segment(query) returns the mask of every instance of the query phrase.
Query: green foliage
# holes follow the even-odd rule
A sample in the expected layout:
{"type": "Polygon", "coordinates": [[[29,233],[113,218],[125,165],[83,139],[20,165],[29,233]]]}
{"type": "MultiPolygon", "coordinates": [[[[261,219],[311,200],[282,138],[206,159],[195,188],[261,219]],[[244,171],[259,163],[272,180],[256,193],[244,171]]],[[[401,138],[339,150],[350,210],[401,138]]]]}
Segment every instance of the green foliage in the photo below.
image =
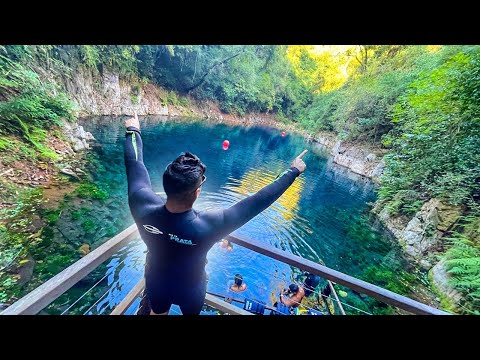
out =
{"type": "Polygon", "coordinates": [[[384,139],[392,149],[392,153],[388,156],[386,173],[382,180],[382,188],[379,194],[382,201],[391,202],[390,206],[401,211],[404,206],[413,200],[426,199],[433,197],[441,198],[454,205],[465,204],[477,197],[480,190],[480,154],[478,150],[480,143],[480,86],[480,52],[478,48],[468,52],[460,52],[453,56],[443,65],[422,75],[417,81],[413,82],[408,91],[395,106],[392,120],[396,127],[384,139]],[[405,193],[415,195],[406,197],[397,195],[405,193]]]}
{"type": "Polygon", "coordinates": [[[382,268],[374,266],[368,266],[364,271],[362,275],[362,279],[366,281],[375,283],[375,284],[398,294],[405,295],[409,295],[412,291],[410,287],[413,282],[414,282],[415,278],[414,276],[398,269],[395,272],[389,269],[382,268]]]}
{"type": "Polygon", "coordinates": [[[86,231],[84,232],[91,233],[96,228],[95,223],[92,219],[88,219],[82,222],[82,228],[86,231]]]}
{"type": "Polygon", "coordinates": [[[59,209],[48,209],[44,211],[43,215],[45,219],[49,225],[55,225],[59,218],[61,213],[61,209],[57,208],[59,209]]]}
{"type": "Polygon", "coordinates": [[[16,201],[15,206],[11,208],[6,208],[1,210],[2,218],[8,221],[8,228],[19,227],[23,224],[25,219],[23,219],[22,214],[27,213],[34,213],[38,208],[42,200],[42,189],[26,189],[19,191],[16,201]]]}
{"type": "Polygon", "coordinates": [[[0,150],[3,150],[12,149],[13,145],[10,139],[6,138],[0,137],[0,150]]]}
{"type": "Polygon", "coordinates": [[[76,45],[73,50],[67,46],[66,49],[68,52],[77,54],[75,61],[76,66],[84,66],[91,69],[97,69],[102,71],[105,66],[109,71],[114,71],[124,76],[135,76],[138,72],[136,55],[140,50],[140,46],[136,45],[76,45]]]}
{"type": "Polygon", "coordinates": [[[446,253],[446,267],[450,276],[449,283],[461,292],[468,301],[465,305],[468,313],[480,306],[480,217],[477,212],[463,218],[463,232],[458,231],[453,233],[451,237],[447,239],[452,245],[446,253]]]}
{"type": "Polygon", "coordinates": [[[421,194],[414,190],[409,189],[405,190],[400,190],[396,192],[386,186],[380,188],[379,193],[380,199],[386,198],[391,195],[391,201],[386,203],[385,207],[391,215],[399,214],[400,213],[410,217],[414,215],[419,211],[423,204],[426,198],[421,196],[421,194]]]}
{"type": "Polygon", "coordinates": [[[74,210],[71,214],[72,220],[78,220],[82,218],[92,210],[91,208],[83,207],[78,210],[74,210]]]}
{"type": "Polygon", "coordinates": [[[42,189],[17,189],[18,193],[14,207],[0,210],[0,217],[4,222],[5,225],[0,227],[0,297],[1,301],[5,301],[19,294],[21,289],[17,283],[17,278],[8,271],[10,267],[15,265],[28,253],[30,249],[42,243],[44,235],[41,229],[32,234],[30,230],[32,229],[32,218],[41,206],[42,200],[42,189]]]}
{"type": "Polygon", "coordinates": [[[0,99],[2,100],[0,108],[0,121],[6,126],[12,127],[19,131],[21,130],[17,120],[23,121],[26,125],[41,126],[46,126],[54,124],[58,124],[60,118],[72,119],[71,109],[71,105],[65,95],[56,91],[52,84],[40,80],[38,74],[20,63],[12,61],[6,56],[0,55],[0,99]]]}
{"type": "Polygon", "coordinates": [[[139,102],[139,97],[136,95],[131,95],[131,100],[132,104],[138,104],[139,102]]]}
{"type": "MultiPolygon", "coordinates": [[[[184,93],[190,93],[200,99],[211,99],[219,101],[221,109],[227,112],[243,114],[249,111],[279,111],[284,105],[284,97],[291,67],[286,58],[286,46],[204,46],[177,45],[175,46],[141,46],[137,55],[139,75],[147,78],[169,89],[184,93]]],[[[185,100],[176,99],[176,94],[169,92],[167,99],[163,99],[164,104],[186,106],[185,100]]]]}
{"type": "Polygon", "coordinates": [[[76,191],[79,196],[83,198],[87,198],[99,200],[103,200],[108,199],[109,195],[108,191],[97,186],[96,184],[90,183],[85,182],[80,185],[76,191]]]}
{"type": "Polygon", "coordinates": [[[176,92],[174,91],[169,91],[166,96],[165,103],[165,105],[173,105],[175,106],[179,104],[179,99],[176,92]]]}
{"type": "Polygon", "coordinates": [[[99,63],[101,63],[100,54],[100,52],[97,46],[91,45],[85,45],[83,46],[79,46],[79,50],[81,59],[84,63],[87,68],[96,68],[99,63]]]}
{"type": "MultiPolygon", "coordinates": [[[[393,128],[392,119],[392,110],[398,98],[404,94],[410,83],[416,79],[421,72],[431,68],[442,61],[447,54],[451,54],[452,48],[446,47],[436,53],[430,53],[426,46],[369,46],[368,51],[369,55],[368,66],[359,72],[353,72],[349,79],[342,87],[320,92],[313,97],[310,103],[304,101],[299,108],[295,104],[291,108],[292,116],[297,118],[302,126],[311,131],[327,130],[337,132],[341,139],[362,140],[377,143],[393,128]]],[[[358,58],[357,53],[349,63],[357,63],[358,58]]],[[[328,71],[324,70],[321,74],[328,81],[328,71]]],[[[352,57],[348,50],[343,56],[352,57]]]]}
{"type": "MultiPolygon", "coordinates": [[[[46,130],[53,125],[58,125],[61,118],[72,119],[72,105],[65,94],[58,92],[53,85],[40,79],[37,73],[21,63],[12,60],[6,56],[0,54],[0,134],[12,133],[20,135],[26,140],[33,145],[41,157],[49,159],[55,159],[57,155],[45,145],[46,135],[46,130]]],[[[10,47],[3,49],[11,56],[22,58],[28,55],[28,51],[22,52],[23,47],[10,47]],[[14,55],[8,53],[9,49],[14,55]]],[[[5,148],[6,144],[2,141],[0,148],[5,148]]]]}
{"type": "Polygon", "coordinates": [[[76,256],[72,254],[52,254],[44,258],[42,262],[38,264],[37,272],[41,275],[41,280],[46,280],[63,270],[67,267],[72,264],[77,260],[78,260],[79,256],[76,256]]]}
{"type": "MultiPolygon", "coordinates": [[[[465,311],[470,312],[480,305],[480,258],[478,214],[477,208],[480,195],[480,154],[478,150],[480,143],[480,49],[476,47],[448,47],[438,55],[438,61],[423,72],[411,84],[405,93],[399,97],[392,111],[392,131],[383,138],[385,146],[391,147],[391,152],[386,158],[387,167],[379,193],[379,199],[393,214],[401,213],[411,217],[420,207],[422,203],[433,197],[439,198],[448,203],[455,205],[463,205],[466,212],[471,214],[465,220],[464,225],[457,229],[447,241],[451,245],[446,254],[446,265],[451,278],[450,283],[465,296],[465,311]]],[[[433,227],[426,232],[434,232],[433,227]]]]}

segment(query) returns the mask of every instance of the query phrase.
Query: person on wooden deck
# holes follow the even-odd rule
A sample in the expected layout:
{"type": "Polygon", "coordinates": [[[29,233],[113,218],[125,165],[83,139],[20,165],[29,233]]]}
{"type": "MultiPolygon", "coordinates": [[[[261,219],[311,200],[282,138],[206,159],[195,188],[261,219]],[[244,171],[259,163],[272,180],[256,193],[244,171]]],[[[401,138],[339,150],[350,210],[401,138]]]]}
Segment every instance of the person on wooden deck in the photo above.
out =
{"type": "Polygon", "coordinates": [[[290,284],[288,289],[284,289],[284,292],[280,293],[280,301],[285,305],[294,308],[298,307],[301,303],[305,295],[305,291],[303,287],[296,284],[290,284]]]}
{"type": "Polygon", "coordinates": [[[304,274],[308,276],[306,278],[304,281],[303,285],[305,292],[305,296],[309,298],[311,294],[315,293],[315,289],[318,285],[320,282],[321,278],[317,275],[315,275],[310,273],[306,273],[304,274]]]}
{"type": "Polygon", "coordinates": [[[143,143],[137,115],[125,121],[126,130],[124,152],[124,158],[128,183],[128,200],[131,213],[141,236],[148,249],[145,268],[145,295],[152,314],[168,314],[171,304],[177,304],[184,315],[199,314],[204,304],[207,285],[207,276],[205,270],[207,252],[217,243],[267,208],[283,194],[306,168],[303,158],[307,151],[305,150],[293,160],[290,166],[270,184],[254,194],[225,209],[221,208],[200,212],[192,208],[207,178],[205,174],[207,167],[197,156],[189,152],[182,153],[166,166],[163,176],[163,186],[167,197],[166,201],[153,190],[148,172],[143,161],[143,143]]]}

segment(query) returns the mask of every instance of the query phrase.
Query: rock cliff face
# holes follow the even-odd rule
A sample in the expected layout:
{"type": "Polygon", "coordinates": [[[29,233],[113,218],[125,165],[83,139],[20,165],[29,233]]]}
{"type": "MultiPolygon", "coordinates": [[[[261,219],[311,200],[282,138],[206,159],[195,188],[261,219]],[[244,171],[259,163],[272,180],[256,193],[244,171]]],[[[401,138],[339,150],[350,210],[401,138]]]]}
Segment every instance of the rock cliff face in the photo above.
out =
{"type": "Polygon", "coordinates": [[[395,236],[404,249],[406,254],[415,261],[419,263],[424,269],[429,270],[436,261],[434,254],[443,250],[443,243],[442,239],[446,232],[448,232],[457,221],[461,214],[461,208],[443,204],[437,199],[432,199],[424,204],[419,212],[407,222],[405,218],[391,217],[385,207],[378,215],[380,219],[383,223],[395,236]]]}
{"type": "Polygon", "coordinates": [[[443,252],[444,248],[444,236],[452,229],[459,219],[462,212],[461,208],[444,204],[437,199],[432,199],[424,204],[419,212],[411,220],[401,217],[391,217],[385,208],[379,212],[378,217],[385,227],[391,231],[404,250],[407,256],[415,263],[419,264],[424,270],[429,271],[431,281],[437,291],[447,298],[454,304],[458,304],[462,298],[461,294],[448,284],[449,275],[446,270],[444,260],[438,261],[437,255],[443,252]]]}
{"type": "Polygon", "coordinates": [[[333,157],[333,162],[340,165],[348,168],[355,173],[372,179],[373,181],[378,182],[383,172],[385,165],[383,158],[385,151],[366,145],[351,144],[340,141],[331,134],[325,133],[321,133],[311,140],[325,147],[333,157]]]}
{"type": "Polygon", "coordinates": [[[95,140],[93,136],[90,132],[86,132],[83,128],[76,123],[72,124],[67,122],[65,122],[63,126],[64,132],[67,138],[72,145],[73,151],[78,152],[82,150],[89,149],[89,143],[86,141],[95,140]]]}
{"type": "Polygon", "coordinates": [[[63,87],[77,104],[81,115],[132,115],[135,109],[139,115],[145,115],[151,114],[160,115],[169,115],[169,111],[167,106],[162,103],[166,96],[165,91],[151,84],[141,86],[139,85],[133,85],[125,81],[121,80],[117,74],[106,72],[101,75],[97,75],[93,76],[91,72],[87,71],[78,71],[73,73],[71,78],[63,78],[63,87]]]}

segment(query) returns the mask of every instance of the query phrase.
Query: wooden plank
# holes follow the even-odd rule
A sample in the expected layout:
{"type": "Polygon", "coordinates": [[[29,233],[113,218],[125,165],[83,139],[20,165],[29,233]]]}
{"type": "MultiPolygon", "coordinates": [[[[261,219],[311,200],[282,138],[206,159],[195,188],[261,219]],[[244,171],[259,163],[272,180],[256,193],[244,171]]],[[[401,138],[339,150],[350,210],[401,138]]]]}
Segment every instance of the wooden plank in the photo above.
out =
{"type": "MultiPolygon", "coordinates": [[[[337,302],[337,304],[339,308],[342,315],[346,315],[342,305],[337,294],[332,282],[329,280],[327,280],[328,283],[332,291],[337,302]]],[[[328,303],[327,306],[328,308],[328,303]]]]}
{"type": "Polygon", "coordinates": [[[145,280],[143,276],[142,278],[133,288],[126,296],[114,309],[111,313],[110,315],[123,315],[125,312],[141,293],[145,287],[145,280]]]}
{"type": "MultiPolygon", "coordinates": [[[[227,298],[227,296],[216,293],[211,291],[207,291],[207,293],[217,297],[223,298],[223,299],[227,298]]],[[[234,298],[233,297],[232,302],[237,302],[243,304],[245,304],[245,300],[243,300],[234,298]]],[[[265,305],[265,309],[272,310],[270,311],[274,311],[277,309],[265,305]]]]}
{"type": "Polygon", "coordinates": [[[31,315],[36,314],[51,303],[110,257],[129,242],[133,238],[138,235],[137,226],[134,224],[97,248],[28,294],[0,313],[0,315],[31,315]]]}
{"type": "MultiPolygon", "coordinates": [[[[142,292],[145,286],[145,280],[143,277],[135,286],[126,296],[115,308],[110,315],[122,315],[142,292]]],[[[216,309],[236,315],[253,315],[253,314],[226,302],[207,292],[206,296],[205,303],[216,308],[216,309]]]]}
{"type": "Polygon", "coordinates": [[[301,257],[281,250],[274,247],[251,239],[243,238],[241,239],[230,234],[226,239],[237,244],[264,255],[311,273],[325,278],[345,286],[353,290],[368,295],[385,303],[408,311],[415,314],[436,315],[451,315],[451,314],[390,291],[340,272],[301,257]]]}
{"type": "Polygon", "coordinates": [[[232,315],[255,315],[251,313],[238,307],[221,300],[216,297],[212,295],[207,293],[205,299],[205,303],[221,311],[226,312],[232,315]]]}

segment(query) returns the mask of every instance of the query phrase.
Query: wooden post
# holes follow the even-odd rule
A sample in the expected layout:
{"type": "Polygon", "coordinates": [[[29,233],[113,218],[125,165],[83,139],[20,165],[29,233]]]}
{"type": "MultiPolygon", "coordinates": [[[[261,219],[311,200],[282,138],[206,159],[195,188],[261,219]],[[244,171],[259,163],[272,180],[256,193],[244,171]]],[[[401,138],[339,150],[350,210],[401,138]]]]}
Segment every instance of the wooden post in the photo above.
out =
{"type": "MultiPolygon", "coordinates": [[[[327,280],[328,283],[336,300],[341,313],[343,314],[341,315],[346,315],[341,303],[334,287],[332,282],[329,280],[327,280]]],[[[328,308],[328,303],[327,306],[328,308]]]]}
{"type": "Polygon", "coordinates": [[[111,315],[123,315],[125,312],[140,294],[143,290],[145,287],[145,280],[142,276],[142,278],[132,289],[126,296],[114,309],[110,314],[111,315]]]}
{"type": "Polygon", "coordinates": [[[238,307],[221,300],[216,297],[212,295],[207,293],[205,299],[205,303],[215,308],[224,312],[226,312],[232,315],[255,315],[251,313],[238,307]]]}

